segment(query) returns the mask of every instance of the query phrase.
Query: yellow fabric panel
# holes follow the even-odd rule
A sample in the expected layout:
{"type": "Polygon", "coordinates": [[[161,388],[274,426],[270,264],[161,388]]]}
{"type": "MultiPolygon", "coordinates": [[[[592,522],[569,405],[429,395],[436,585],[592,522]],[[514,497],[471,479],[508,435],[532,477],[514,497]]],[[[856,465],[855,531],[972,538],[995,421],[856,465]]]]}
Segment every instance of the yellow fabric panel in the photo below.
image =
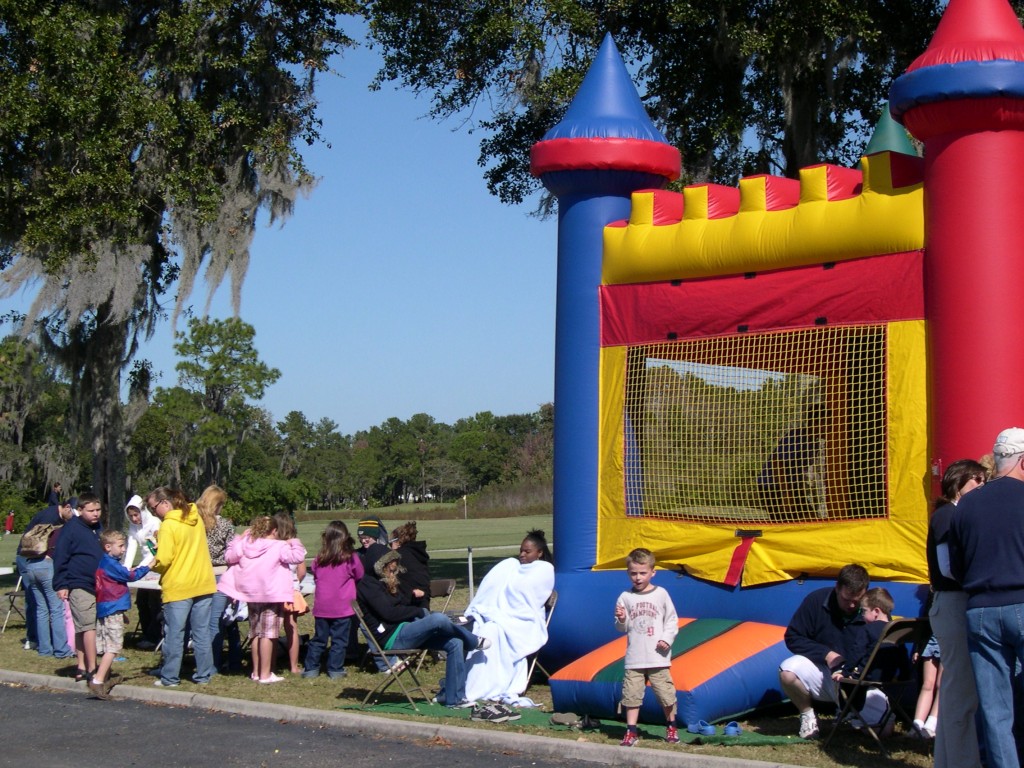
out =
{"type": "Polygon", "coordinates": [[[890,518],[919,525],[923,530],[921,536],[922,548],[919,554],[923,563],[924,556],[923,544],[928,522],[930,479],[928,454],[927,395],[927,374],[925,322],[921,320],[888,323],[887,403],[888,433],[887,439],[889,500],[890,518]]]}
{"type": "MultiPolygon", "coordinates": [[[[873,578],[916,583],[928,580],[924,549],[928,517],[927,414],[924,321],[918,320],[888,324],[887,390],[889,519],[880,519],[802,524],[764,525],[747,557],[741,583],[746,586],[784,581],[804,573],[830,577],[847,561],[867,564],[873,578]]],[[[667,519],[626,518],[623,456],[624,426],[622,418],[626,362],[626,347],[601,349],[598,526],[595,570],[624,568],[623,558],[631,549],[642,546],[652,550],[663,567],[683,566],[688,574],[707,580],[723,582],[739,539],[735,536],[736,524],[696,524],[667,519]]]]}
{"type": "MultiPolygon", "coordinates": [[[[598,483],[597,557],[599,562],[607,556],[601,554],[602,542],[614,541],[617,528],[621,527],[625,517],[624,438],[624,425],[623,421],[626,365],[626,346],[602,348],[600,352],[599,375],[599,416],[600,420],[598,441],[599,459],[598,483]]],[[[631,550],[627,549],[618,554],[617,547],[615,556],[623,557],[631,550]]]]}
{"type": "Polygon", "coordinates": [[[715,276],[769,270],[921,249],[923,245],[923,188],[921,184],[893,189],[888,151],[862,158],[863,186],[861,194],[843,200],[827,201],[825,167],[801,169],[801,202],[789,210],[763,211],[763,193],[750,185],[740,186],[740,213],[717,219],[707,219],[707,187],[685,189],[686,208],[681,223],[654,226],[650,191],[633,194],[633,211],[628,225],[604,228],[603,283],[622,284],[715,276]]]}

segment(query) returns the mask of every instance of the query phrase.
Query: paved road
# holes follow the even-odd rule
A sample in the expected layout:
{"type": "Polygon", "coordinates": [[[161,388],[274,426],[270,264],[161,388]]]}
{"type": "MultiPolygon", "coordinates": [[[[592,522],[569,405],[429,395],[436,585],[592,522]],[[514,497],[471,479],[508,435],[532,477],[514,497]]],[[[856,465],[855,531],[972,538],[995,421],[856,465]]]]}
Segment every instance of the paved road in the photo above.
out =
{"type": "Polygon", "coordinates": [[[128,768],[139,765],[154,768],[254,767],[267,768],[295,768],[338,765],[347,768],[376,768],[389,764],[414,766],[418,768],[489,768],[495,764],[512,768],[593,768],[593,764],[574,761],[537,760],[528,756],[455,746],[440,739],[419,740],[384,737],[370,738],[342,728],[314,726],[126,700],[96,701],[81,693],[43,691],[7,686],[0,688],[5,736],[0,747],[0,766],[44,766],[48,768],[128,768]]]}
{"type": "Polygon", "coordinates": [[[92,699],[71,679],[0,669],[0,768],[136,768],[229,768],[236,766],[267,768],[341,767],[346,768],[381,768],[388,765],[413,768],[591,768],[601,765],[623,768],[796,768],[782,764],[644,748],[623,749],[617,746],[528,735],[504,729],[473,729],[437,723],[390,719],[335,710],[318,710],[213,696],[186,690],[120,685],[109,702],[92,699]]]}

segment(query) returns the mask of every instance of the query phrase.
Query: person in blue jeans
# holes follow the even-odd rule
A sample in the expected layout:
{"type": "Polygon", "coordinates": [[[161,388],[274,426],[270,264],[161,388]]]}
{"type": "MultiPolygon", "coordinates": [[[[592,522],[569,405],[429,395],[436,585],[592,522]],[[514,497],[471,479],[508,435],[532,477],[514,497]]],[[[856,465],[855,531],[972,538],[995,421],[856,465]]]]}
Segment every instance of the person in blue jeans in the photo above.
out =
{"type": "Polygon", "coordinates": [[[190,625],[196,667],[192,682],[206,685],[216,672],[209,633],[212,598],[216,585],[206,539],[206,531],[195,504],[191,503],[180,490],[161,486],[150,493],[146,500],[147,507],[161,519],[157,551],[150,568],[161,575],[165,631],[163,649],[164,657],[159,679],[153,685],[160,687],[175,687],[179,685],[181,665],[186,643],[186,624],[190,625]]]}
{"type": "Polygon", "coordinates": [[[445,678],[436,701],[451,707],[469,707],[475,703],[466,699],[466,656],[473,650],[487,650],[491,641],[475,635],[442,613],[433,613],[409,603],[409,595],[399,587],[400,565],[398,552],[393,550],[386,553],[375,563],[374,570],[378,578],[365,577],[358,582],[357,595],[368,625],[385,651],[422,648],[447,652],[445,678]]]}
{"type": "MultiPolygon", "coordinates": [[[[36,649],[40,656],[53,656],[59,658],[68,658],[75,655],[67,640],[64,603],[58,596],[53,586],[53,553],[59,527],[50,537],[46,555],[28,559],[21,555],[20,543],[16,557],[16,563],[26,593],[26,625],[29,631],[29,640],[37,644],[36,649]]],[[[40,524],[61,525],[72,516],[73,510],[70,500],[53,507],[48,507],[35,515],[26,528],[26,532],[40,524]]]]}
{"type": "Polygon", "coordinates": [[[948,539],[951,574],[966,593],[967,644],[977,691],[985,744],[985,765],[989,768],[1017,768],[1020,764],[1014,732],[1014,700],[1019,688],[1015,670],[1024,662],[1024,429],[1012,426],[998,434],[993,449],[995,471],[993,477],[982,486],[961,497],[951,518],[948,539]]]}

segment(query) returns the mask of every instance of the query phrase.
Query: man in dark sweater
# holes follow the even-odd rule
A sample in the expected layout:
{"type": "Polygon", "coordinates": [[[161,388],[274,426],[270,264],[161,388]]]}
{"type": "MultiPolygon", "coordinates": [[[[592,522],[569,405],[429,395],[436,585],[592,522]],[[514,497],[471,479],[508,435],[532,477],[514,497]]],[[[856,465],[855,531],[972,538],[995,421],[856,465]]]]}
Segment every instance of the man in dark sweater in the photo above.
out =
{"type": "Polygon", "coordinates": [[[69,600],[75,631],[76,652],[78,657],[78,669],[75,678],[83,680],[96,669],[96,617],[95,572],[104,553],[99,541],[101,506],[98,497],[92,494],[83,494],[78,501],[78,516],[73,517],[63,526],[55,548],[53,586],[60,598],[69,600]]]}
{"type": "Polygon", "coordinates": [[[786,646],[794,655],[780,663],[779,677],[782,690],[800,712],[799,737],[807,739],[818,736],[818,725],[812,705],[813,700],[839,703],[831,673],[842,669],[848,640],[864,629],[864,621],[860,614],[860,604],[869,584],[869,575],[861,565],[849,564],[840,569],[835,587],[818,589],[808,594],[796,611],[787,628],[785,638],[786,646]]]}
{"type": "Polygon", "coordinates": [[[966,611],[968,646],[980,705],[986,748],[986,765],[990,768],[1017,767],[1019,763],[1014,735],[1014,664],[1024,664],[1024,632],[1020,627],[1024,614],[1024,429],[1013,427],[1000,432],[994,445],[995,475],[989,482],[960,499],[951,520],[949,534],[949,554],[952,573],[967,594],[966,611]]]}

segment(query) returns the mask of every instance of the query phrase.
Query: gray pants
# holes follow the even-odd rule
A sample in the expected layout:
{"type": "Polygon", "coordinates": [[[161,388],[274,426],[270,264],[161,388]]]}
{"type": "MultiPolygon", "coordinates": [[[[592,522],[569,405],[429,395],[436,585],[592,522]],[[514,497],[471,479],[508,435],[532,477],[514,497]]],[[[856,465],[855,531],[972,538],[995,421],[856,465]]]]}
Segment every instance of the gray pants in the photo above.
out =
{"type": "Polygon", "coordinates": [[[979,745],[975,716],[978,706],[978,697],[967,642],[967,625],[965,616],[967,597],[963,591],[940,591],[935,593],[930,613],[932,631],[939,643],[941,661],[943,669],[939,693],[939,709],[934,751],[934,768],[981,768],[979,745]]]}

